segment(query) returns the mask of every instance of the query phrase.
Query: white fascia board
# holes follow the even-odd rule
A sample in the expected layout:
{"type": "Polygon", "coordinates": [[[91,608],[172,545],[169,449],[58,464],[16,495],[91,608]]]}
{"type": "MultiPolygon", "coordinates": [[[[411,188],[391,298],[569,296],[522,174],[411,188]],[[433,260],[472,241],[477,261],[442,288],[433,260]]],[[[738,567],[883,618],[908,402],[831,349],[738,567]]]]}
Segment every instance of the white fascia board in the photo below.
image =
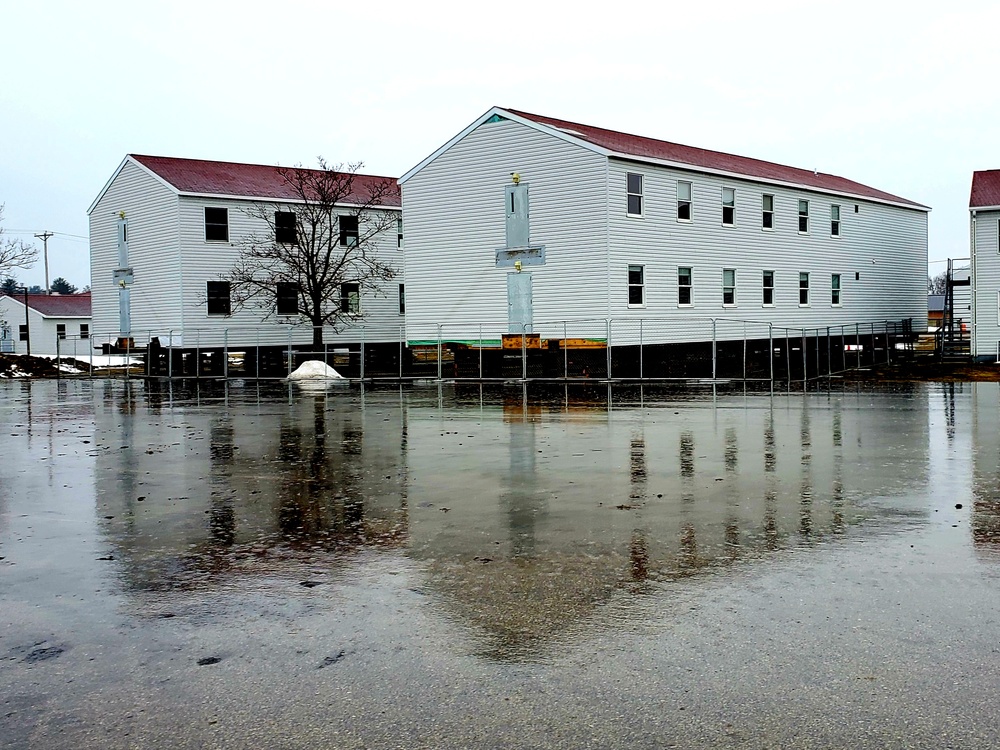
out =
{"type": "Polygon", "coordinates": [[[929,213],[932,209],[928,207],[921,206],[851,193],[837,191],[825,188],[755,176],[746,174],[710,168],[686,163],[621,153],[611,152],[608,157],[623,161],[655,164],[685,171],[717,175],[746,182],[754,182],[819,193],[858,200],[895,206],[929,213]]]}
{"type": "Polygon", "coordinates": [[[397,180],[401,185],[489,119],[495,115],[499,116],[582,147],[588,150],[607,156],[611,152],[579,138],[573,136],[565,131],[520,116],[502,108],[494,106],[408,171],[397,180]]]}
{"type": "Polygon", "coordinates": [[[969,208],[970,213],[974,214],[980,212],[1000,211],[1000,205],[995,206],[977,206],[969,208]]]}
{"type": "MultiPolygon", "coordinates": [[[[298,199],[222,194],[217,194],[175,191],[179,196],[193,198],[217,200],[229,200],[256,203],[301,205],[305,202],[298,199]]],[[[402,211],[401,206],[379,205],[370,206],[370,210],[402,211]]],[[[347,203],[335,203],[333,207],[356,208],[363,204],[347,203]]]]}
{"type": "Polygon", "coordinates": [[[96,206],[104,196],[111,185],[118,176],[125,166],[131,159],[130,156],[126,156],[116,169],[87,209],[86,213],[89,217],[96,206]]]}

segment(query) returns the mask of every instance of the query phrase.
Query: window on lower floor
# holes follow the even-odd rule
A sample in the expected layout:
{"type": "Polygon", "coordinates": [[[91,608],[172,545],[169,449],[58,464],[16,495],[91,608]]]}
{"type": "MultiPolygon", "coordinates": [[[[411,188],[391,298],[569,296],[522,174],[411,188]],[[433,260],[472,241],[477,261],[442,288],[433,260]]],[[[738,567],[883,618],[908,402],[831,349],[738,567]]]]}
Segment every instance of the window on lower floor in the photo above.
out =
{"type": "Polygon", "coordinates": [[[206,241],[220,241],[227,242],[229,238],[228,209],[224,208],[210,207],[204,207],[205,227],[205,237],[206,241]]]}
{"type": "Polygon", "coordinates": [[[640,265],[628,265],[628,306],[642,306],[644,303],[644,266],[640,265]]]}
{"type": "Polygon", "coordinates": [[[360,313],[360,287],[358,283],[350,282],[340,284],[340,311],[346,314],[355,315],[360,313]]]}
{"type": "Polygon", "coordinates": [[[28,341],[28,326],[25,324],[19,324],[19,341],[28,341]]]}
{"type": "Polygon", "coordinates": [[[831,274],[831,304],[839,306],[841,303],[841,274],[831,274]]]}
{"type": "Polygon", "coordinates": [[[58,339],[66,339],[66,324],[56,324],[56,334],[58,339]]]}
{"type": "Polygon", "coordinates": [[[799,277],[799,305],[809,305],[809,274],[805,272],[800,272],[799,277]]]}
{"type": "Polygon", "coordinates": [[[297,245],[296,216],[295,212],[283,211],[276,211],[274,218],[275,242],[283,244],[297,245]]]}
{"type": "Polygon", "coordinates": [[[723,269],[723,305],[728,306],[735,306],[736,302],[736,273],[735,269],[723,269]]]}
{"type": "Polygon", "coordinates": [[[692,270],[690,267],[678,267],[678,305],[692,305],[692,291],[693,287],[692,270]]]}
{"type": "Polygon", "coordinates": [[[89,339],[89,324],[80,324],[79,334],[81,339],[89,339]]]}
{"type": "Polygon", "coordinates": [[[339,243],[343,246],[356,246],[359,241],[359,221],[357,216],[338,216],[339,226],[339,243]]]}
{"type": "Polygon", "coordinates": [[[398,284],[398,310],[400,315],[405,315],[405,295],[404,284],[398,284]]]}
{"type": "Polygon", "coordinates": [[[762,304],[766,306],[772,306],[774,303],[774,271],[767,270],[769,271],[763,271],[762,278],[762,304]]]}
{"type": "Polygon", "coordinates": [[[208,281],[206,290],[207,310],[207,315],[229,315],[231,310],[230,299],[230,282],[226,281],[208,281]]]}
{"type": "Polygon", "coordinates": [[[627,183],[627,214],[633,216],[641,216],[643,212],[643,175],[636,173],[627,173],[626,177],[627,183]]]}
{"type": "Polygon", "coordinates": [[[278,282],[276,290],[276,311],[278,315],[297,315],[299,311],[299,286],[297,283],[285,282],[278,282]]]}

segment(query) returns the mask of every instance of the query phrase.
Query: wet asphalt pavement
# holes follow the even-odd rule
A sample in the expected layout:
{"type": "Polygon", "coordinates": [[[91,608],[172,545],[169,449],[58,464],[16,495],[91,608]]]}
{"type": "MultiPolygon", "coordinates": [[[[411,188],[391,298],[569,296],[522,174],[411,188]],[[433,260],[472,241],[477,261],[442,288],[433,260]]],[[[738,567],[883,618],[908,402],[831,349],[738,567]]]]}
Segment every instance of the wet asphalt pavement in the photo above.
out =
{"type": "Polygon", "coordinates": [[[523,391],[520,386],[290,387],[284,384],[175,385],[76,380],[0,382],[0,748],[981,748],[996,745],[1000,652],[1000,391],[996,383],[898,385],[892,389],[766,394],[690,389],[576,387],[523,391]]]}

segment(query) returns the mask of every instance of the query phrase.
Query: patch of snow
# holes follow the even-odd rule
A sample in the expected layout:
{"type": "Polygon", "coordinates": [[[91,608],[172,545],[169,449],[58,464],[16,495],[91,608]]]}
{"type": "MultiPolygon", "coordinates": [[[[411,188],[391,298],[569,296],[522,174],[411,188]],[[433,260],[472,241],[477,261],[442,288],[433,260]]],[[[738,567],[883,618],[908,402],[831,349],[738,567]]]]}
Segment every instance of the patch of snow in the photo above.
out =
{"type": "Polygon", "coordinates": [[[310,360],[305,362],[286,378],[290,381],[342,380],[346,379],[334,369],[323,362],[318,360],[310,360]]]}

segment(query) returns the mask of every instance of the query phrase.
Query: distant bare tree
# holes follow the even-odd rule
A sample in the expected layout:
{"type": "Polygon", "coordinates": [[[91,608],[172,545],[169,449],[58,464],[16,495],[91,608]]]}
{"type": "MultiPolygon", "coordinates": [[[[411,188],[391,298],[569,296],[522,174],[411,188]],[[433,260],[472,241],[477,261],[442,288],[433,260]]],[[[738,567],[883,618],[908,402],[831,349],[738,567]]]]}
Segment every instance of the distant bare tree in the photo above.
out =
{"type": "Polygon", "coordinates": [[[313,325],[313,346],[323,346],[323,325],[340,331],[345,325],[357,323],[365,311],[358,304],[363,293],[380,291],[380,284],[395,277],[396,269],[380,257],[377,245],[380,238],[391,231],[394,240],[397,214],[380,208],[398,198],[398,188],[394,179],[373,180],[358,174],[362,163],[330,166],[320,157],[317,170],[297,166],[278,170],[297,202],[285,204],[257,203],[246,214],[267,224],[266,233],[256,233],[239,240],[240,256],[231,270],[221,278],[230,282],[230,300],[236,310],[249,305],[260,309],[266,318],[289,314],[299,314],[313,325]]]}
{"type": "Polygon", "coordinates": [[[4,205],[0,203],[0,274],[5,274],[15,268],[27,269],[37,260],[38,250],[32,245],[19,240],[3,238],[4,231],[2,226],[4,205]]]}
{"type": "Polygon", "coordinates": [[[932,278],[928,276],[928,294],[945,294],[947,290],[947,271],[940,273],[932,278]]]}

